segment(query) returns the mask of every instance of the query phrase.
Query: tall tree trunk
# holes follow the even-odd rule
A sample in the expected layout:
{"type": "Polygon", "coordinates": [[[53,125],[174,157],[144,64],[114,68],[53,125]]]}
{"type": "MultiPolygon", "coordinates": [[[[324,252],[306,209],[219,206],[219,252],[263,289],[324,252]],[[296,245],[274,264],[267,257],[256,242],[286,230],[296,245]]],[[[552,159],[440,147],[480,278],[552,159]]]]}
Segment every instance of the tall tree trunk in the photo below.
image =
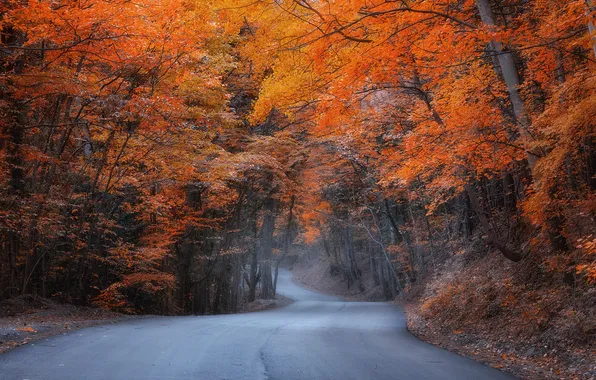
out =
{"type": "Polygon", "coordinates": [[[384,199],[384,204],[388,218],[393,229],[396,238],[395,242],[399,244],[400,243],[404,240],[401,232],[400,231],[396,221],[391,212],[388,201],[387,199],[384,199]]]}
{"type": "Polygon", "coordinates": [[[518,252],[512,251],[505,246],[505,244],[501,243],[491,227],[484,209],[481,205],[476,193],[471,184],[466,184],[465,189],[470,199],[473,208],[483,229],[488,236],[490,243],[502,253],[507,258],[515,262],[521,261],[522,255],[518,252]]]}
{"type": "Polygon", "coordinates": [[[289,207],[289,212],[283,244],[283,250],[282,254],[276,261],[274,278],[273,285],[273,293],[275,298],[276,293],[278,277],[280,263],[284,260],[288,252],[291,240],[291,226],[293,219],[293,209],[296,196],[292,195],[289,207]]]}
{"type": "Polygon", "coordinates": [[[274,294],[271,269],[271,265],[273,244],[273,236],[275,225],[275,217],[274,213],[276,204],[275,199],[269,198],[265,201],[265,205],[264,207],[265,213],[260,233],[259,246],[261,262],[260,269],[261,274],[262,298],[267,299],[274,298],[274,294]]]}
{"type": "Polygon", "coordinates": [[[242,294],[241,291],[242,280],[241,271],[241,258],[235,255],[233,259],[233,274],[231,290],[231,301],[230,299],[231,312],[234,313],[238,311],[239,299],[239,295],[242,294]]]}
{"type": "Polygon", "coordinates": [[[377,265],[377,263],[375,251],[375,246],[372,241],[369,240],[367,249],[369,254],[369,265],[371,269],[374,283],[376,287],[377,286],[380,285],[380,280],[377,265]]]}
{"type": "Polygon", "coordinates": [[[355,256],[352,233],[348,225],[343,230],[344,239],[345,255],[347,263],[347,274],[349,278],[349,283],[355,283],[358,287],[361,292],[365,290],[361,280],[361,272],[357,264],[355,256]]]}
{"type": "MultiPolygon", "coordinates": [[[[530,121],[525,104],[519,91],[519,87],[521,83],[519,72],[516,66],[513,54],[497,41],[493,39],[490,43],[492,49],[497,56],[502,75],[507,87],[514,115],[517,119],[519,135],[527,139],[531,137],[529,131],[530,121]]],[[[476,0],[477,7],[481,18],[484,25],[490,27],[496,27],[495,18],[489,0],[476,0]]],[[[530,152],[527,152],[527,159],[531,170],[536,164],[536,156],[530,152]]]]}
{"type": "Polygon", "coordinates": [[[249,275],[245,275],[245,280],[249,288],[248,302],[253,302],[256,298],[256,291],[257,285],[260,279],[260,273],[258,263],[258,252],[256,247],[251,247],[250,257],[251,261],[250,266],[250,270],[249,275]]]}

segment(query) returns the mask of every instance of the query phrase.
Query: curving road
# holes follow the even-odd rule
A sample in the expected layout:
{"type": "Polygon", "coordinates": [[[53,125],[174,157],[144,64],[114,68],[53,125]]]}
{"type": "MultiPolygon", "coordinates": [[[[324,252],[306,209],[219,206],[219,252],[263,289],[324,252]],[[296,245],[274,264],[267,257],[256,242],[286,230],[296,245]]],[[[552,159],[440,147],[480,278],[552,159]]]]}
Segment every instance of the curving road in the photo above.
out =
{"type": "Polygon", "coordinates": [[[281,271],[278,285],[280,293],[297,301],[281,309],[245,314],[192,317],[160,317],[130,321],[114,325],[88,328],[31,345],[18,348],[0,356],[0,379],[5,380],[101,380],[344,380],[398,380],[412,379],[471,380],[512,379],[503,373],[420,341],[406,331],[403,313],[394,306],[386,303],[344,302],[338,298],[312,292],[294,284],[289,271],[281,271]]]}

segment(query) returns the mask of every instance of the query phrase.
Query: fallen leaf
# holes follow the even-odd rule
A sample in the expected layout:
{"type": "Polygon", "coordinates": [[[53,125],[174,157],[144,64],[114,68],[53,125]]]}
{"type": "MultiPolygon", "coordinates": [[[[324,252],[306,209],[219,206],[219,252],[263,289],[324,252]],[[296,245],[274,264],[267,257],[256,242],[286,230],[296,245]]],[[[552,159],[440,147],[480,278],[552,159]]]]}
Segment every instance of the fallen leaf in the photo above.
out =
{"type": "Polygon", "coordinates": [[[33,333],[37,332],[36,330],[31,327],[27,326],[28,327],[21,328],[17,328],[17,331],[25,332],[29,332],[33,333]]]}

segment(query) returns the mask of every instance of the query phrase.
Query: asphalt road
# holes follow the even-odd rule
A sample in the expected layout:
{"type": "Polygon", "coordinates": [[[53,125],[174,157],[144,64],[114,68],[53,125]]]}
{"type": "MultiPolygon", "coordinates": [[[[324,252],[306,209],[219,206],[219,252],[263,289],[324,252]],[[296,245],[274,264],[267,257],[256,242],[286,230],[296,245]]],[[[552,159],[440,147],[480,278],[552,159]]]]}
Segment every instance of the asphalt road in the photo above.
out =
{"type": "Polygon", "coordinates": [[[512,379],[503,373],[420,341],[407,332],[403,313],[395,306],[384,303],[345,302],[335,297],[315,293],[293,284],[290,272],[282,271],[278,286],[280,293],[297,301],[281,309],[245,314],[193,317],[161,317],[135,320],[113,325],[88,328],[31,345],[20,347],[0,356],[0,380],[67,380],[71,379],[108,380],[349,380],[422,380],[427,379],[456,380],[512,379]]]}

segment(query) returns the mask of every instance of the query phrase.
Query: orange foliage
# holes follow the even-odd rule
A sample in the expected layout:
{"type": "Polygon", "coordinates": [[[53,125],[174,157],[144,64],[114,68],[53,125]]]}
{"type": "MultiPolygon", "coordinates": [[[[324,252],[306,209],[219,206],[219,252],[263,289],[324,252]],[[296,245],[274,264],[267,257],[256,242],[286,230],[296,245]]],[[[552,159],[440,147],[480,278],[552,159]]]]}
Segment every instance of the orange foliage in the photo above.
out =
{"type": "MultiPolygon", "coordinates": [[[[134,2],[103,0],[9,1],[0,4],[0,239],[18,242],[10,246],[10,259],[22,279],[4,287],[25,292],[34,273],[45,283],[45,270],[57,282],[76,284],[82,302],[93,296],[99,305],[132,311],[127,292],[145,292],[165,297],[176,287],[167,262],[181,240],[193,227],[234,234],[239,227],[229,221],[241,214],[244,197],[274,199],[283,203],[296,196],[300,243],[310,244],[326,236],[337,215],[350,215],[397,265],[410,271],[412,264],[402,243],[385,248],[377,216],[368,205],[393,197],[422,203],[427,217],[461,194],[466,185],[515,173],[520,179],[523,216],[543,232],[576,242],[583,258],[574,269],[594,283],[593,226],[594,201],[593,165],[596,107],[593,43],[585,27],[591,20],[583,0],[504,1],[492,26],[474,0],[436,2],[415,0],[400,5],[394,1],[334,0],[324,2],[227,0],[141,0],[134,2]],[[246,104],[236,110],[233,97],[243,90],[246,104]],[[193,200],[189,195],[194,188],[201,196],[193,200]],[[334,195],[345,202],[330,203],[334,195]],[[242,79],[229,80],[236,71],[242,79]],[[360,194],[347,194],[357,186],[360,194]]],[[[238,247],[224,246],[212,250],[232,257],[246,252],[238,247]]]]}

